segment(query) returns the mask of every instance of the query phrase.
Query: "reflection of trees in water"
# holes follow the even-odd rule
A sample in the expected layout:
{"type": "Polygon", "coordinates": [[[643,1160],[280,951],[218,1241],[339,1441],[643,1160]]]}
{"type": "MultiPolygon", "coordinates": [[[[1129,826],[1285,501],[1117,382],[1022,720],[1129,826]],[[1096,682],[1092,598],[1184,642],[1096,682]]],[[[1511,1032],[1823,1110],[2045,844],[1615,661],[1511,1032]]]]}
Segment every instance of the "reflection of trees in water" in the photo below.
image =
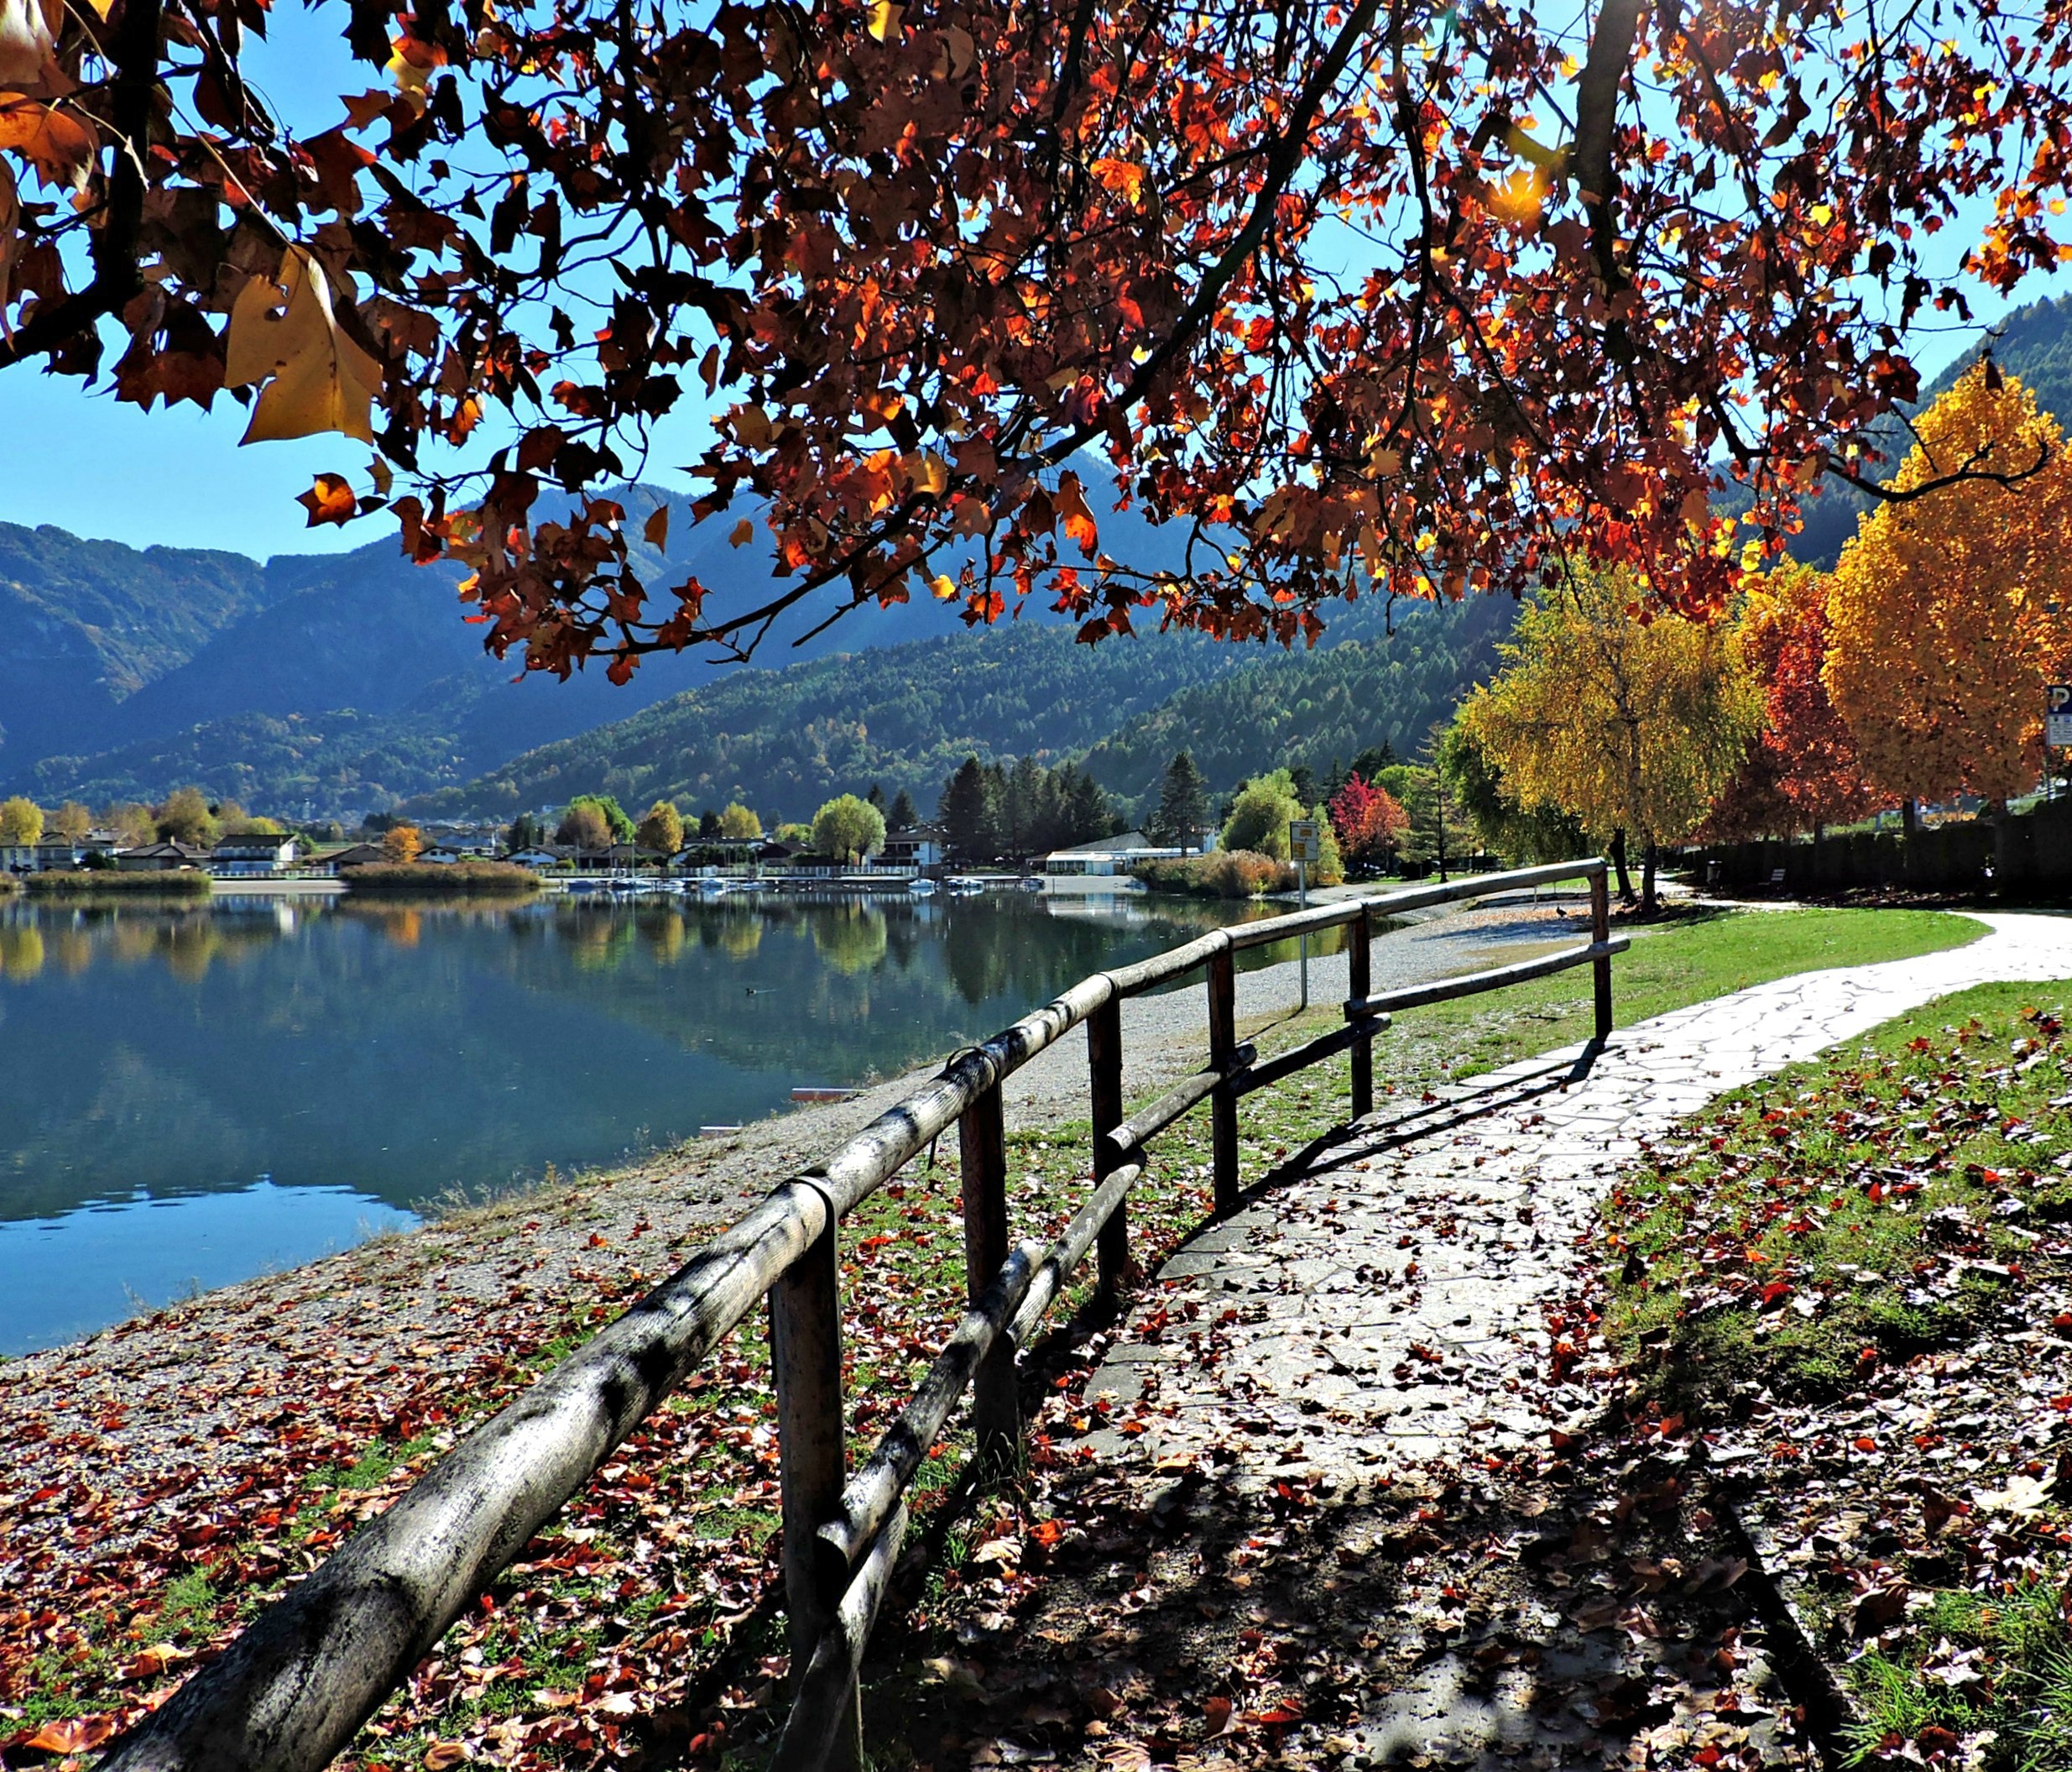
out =
{"type": "Polygon", "coordinates": [[[813,917],[811,927],[813,948],[830,966],[847,975],[856,976],[874,967],[885,958],[888,944],[887,918],[885,912],[876,905],[862,901],[819,908],[813,917]]]}
{"type": "Polygon", "coordinates": [[[40,974],[45,962],[45,945],[41,931],[32,924],[17,923],[0,927],[0,979],[23,982],[40,974]]]}

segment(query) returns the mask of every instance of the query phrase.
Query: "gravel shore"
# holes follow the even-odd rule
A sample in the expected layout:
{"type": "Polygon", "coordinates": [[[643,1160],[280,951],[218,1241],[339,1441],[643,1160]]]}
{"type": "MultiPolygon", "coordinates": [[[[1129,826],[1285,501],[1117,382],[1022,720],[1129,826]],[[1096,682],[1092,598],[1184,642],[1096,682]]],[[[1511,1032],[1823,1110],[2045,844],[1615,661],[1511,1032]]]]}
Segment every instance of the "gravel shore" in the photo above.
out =
{"type": "MultiPolygon", "coordinates": [[[[108,1466],[185,1465],[205,1482],[217,1452],[248,1423],[253,1398],[340,1369],[367,1377],[374,1408],[387,1382],[461,1377],[478,1343],[451,1328],[477,1310],[476,1329],[514,1308],[545,1318],[605,1278],[655,1279],[787,1174],[819,1159],[910,1091],[928,1070],[876,1085],[849,1101],[800,1109],[749,1126],[729,1138],[696,1143],[441,1219],[283,1273],[262,1276],[123,1323],[81,1341],[0,1363],[0,1440],[16,1445],[89,1441],[108,1466]]],[[[1574,907],[1512,905],[1433,917],[1378,937],[1372,951],[1376,989],[1455,975],[1574,938],[1574,907]]],[[[1205,991],[1192,986],[1126,1003],[1124,1013],[1126,1098],[1135,1101],[1201,1065],[1207,1052],[1205,991]]],[[[1010,1126],[1084,1119],[1087,1111],[1084,1035],[1076,1032],[1019,1072],[1007,1088],[1010,1126]]],[[[1248,1032],[1295,1009],[1298,970],[1292,962],[1239,975],[1240,1030],[1248,1032]]],[[[1327,1005],[1346,994],[1343,955],[1312,959],[1311,1001],[1327,1005]]],[[[18,1474],[37,1480],[33,1451],[18,1474]]]]}

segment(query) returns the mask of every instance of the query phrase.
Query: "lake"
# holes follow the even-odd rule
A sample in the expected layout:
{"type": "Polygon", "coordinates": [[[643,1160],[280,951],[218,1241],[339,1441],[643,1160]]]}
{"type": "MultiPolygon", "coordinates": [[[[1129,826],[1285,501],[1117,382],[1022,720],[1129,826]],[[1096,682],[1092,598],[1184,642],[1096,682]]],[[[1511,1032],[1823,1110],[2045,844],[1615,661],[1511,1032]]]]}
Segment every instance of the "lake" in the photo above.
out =
{"type": "Polygon", "coordinates": [[[223,896],[200,907],[0,904],[0,1351],[14,1354],[68,1340],[170,1299],[307,1260],[415,1219],[414,1206],[457,1189],[472,1194],[614,1160],[783,1109],[797,1085],[845,1085],[911,1069],[995,1031],[1079,977],[1177,945],[1205,928],[1266,913],[1250,906],[1132,898],[1090,901],[1007,894],[813,901],[770,893],[718,901],[399,905],[369,900],[223,896]]]}

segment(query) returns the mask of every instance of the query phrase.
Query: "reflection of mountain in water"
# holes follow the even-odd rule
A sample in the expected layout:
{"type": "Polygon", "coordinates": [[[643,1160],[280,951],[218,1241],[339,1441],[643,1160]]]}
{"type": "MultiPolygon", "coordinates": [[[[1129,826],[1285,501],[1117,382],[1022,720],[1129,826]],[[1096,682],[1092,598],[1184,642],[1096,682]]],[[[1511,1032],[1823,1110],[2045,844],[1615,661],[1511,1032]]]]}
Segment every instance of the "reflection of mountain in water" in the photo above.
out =
{"type": "Polygon", "coordinates": [[[762,902],[604,907],[551,901],[519,907],[262,902],[171,911],[124,905],[0,911],[0,1219],[47,1215],[88,1201],[237,1189],[264,1172],[284,1186],[343,1185],[404,1205],[461,1183],[474,1188],[541,1168],[608,1163],[637,1143],[675,1141],[706,1122],[752,1119],[782,1106],[796,1083],[843,1083],[921,1064],[1000,1026],[1079,976],[1162,949],[1235,912],[1219,906],[1063,919],[1018,895],[949,903],[898,898],[806,902],[768,895],[762,902]]]}

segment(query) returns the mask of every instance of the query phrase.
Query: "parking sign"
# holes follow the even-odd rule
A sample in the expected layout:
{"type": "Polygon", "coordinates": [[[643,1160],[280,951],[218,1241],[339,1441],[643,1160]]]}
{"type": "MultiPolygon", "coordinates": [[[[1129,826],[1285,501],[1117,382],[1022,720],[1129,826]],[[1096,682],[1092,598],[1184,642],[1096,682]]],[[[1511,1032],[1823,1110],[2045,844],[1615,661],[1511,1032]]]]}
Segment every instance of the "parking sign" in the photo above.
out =
{"type": "Polygon", "coordinates": [[[2046,745],[2052,746],[2072,746],[2072,685],[2052,684],[2047,687],[2046,745]]]}

